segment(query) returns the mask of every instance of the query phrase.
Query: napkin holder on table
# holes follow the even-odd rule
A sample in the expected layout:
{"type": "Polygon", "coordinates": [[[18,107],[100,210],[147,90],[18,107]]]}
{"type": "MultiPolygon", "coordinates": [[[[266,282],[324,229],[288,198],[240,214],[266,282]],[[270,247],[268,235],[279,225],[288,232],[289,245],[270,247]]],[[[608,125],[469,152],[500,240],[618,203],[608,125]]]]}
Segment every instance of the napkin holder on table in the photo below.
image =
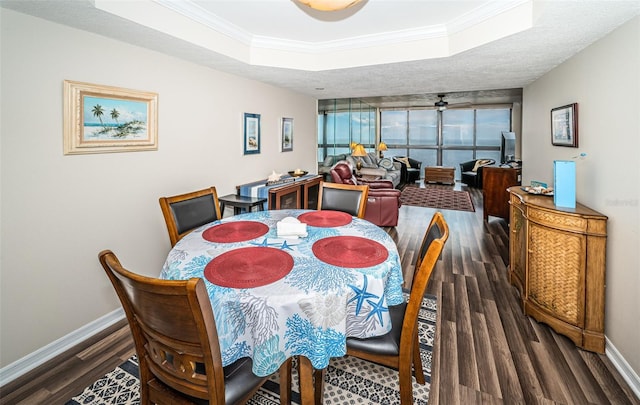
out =
{"type": "Polygon", "coordinates": [[[297,218],[291,217],[287,217],[277,222],[277,236],[280,237],[294,238],[307,236],[307,223],[301,223],[297,218]]]}

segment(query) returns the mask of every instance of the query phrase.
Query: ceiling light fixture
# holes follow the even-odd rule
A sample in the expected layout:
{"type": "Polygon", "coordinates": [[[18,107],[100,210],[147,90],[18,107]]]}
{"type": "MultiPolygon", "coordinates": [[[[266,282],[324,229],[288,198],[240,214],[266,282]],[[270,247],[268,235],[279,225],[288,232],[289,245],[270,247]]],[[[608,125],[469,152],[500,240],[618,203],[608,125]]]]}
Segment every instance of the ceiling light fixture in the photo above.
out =
{"type": "Polygon", "coordinates": [[[313,9],[321,11],[336,11],[348,8],[360,2],[362,0],[297,0],[298,2],[307,6],[313,9]]]}
{"type": "Polygon", "coordinates": [[[448,103],[442,99],[446,96],[441,94],[440,94],[437,96],[441,99],[439,101],[434,104],[434,105],[438,110],[439,111],[443,111],[447,109],[448,103]]]}

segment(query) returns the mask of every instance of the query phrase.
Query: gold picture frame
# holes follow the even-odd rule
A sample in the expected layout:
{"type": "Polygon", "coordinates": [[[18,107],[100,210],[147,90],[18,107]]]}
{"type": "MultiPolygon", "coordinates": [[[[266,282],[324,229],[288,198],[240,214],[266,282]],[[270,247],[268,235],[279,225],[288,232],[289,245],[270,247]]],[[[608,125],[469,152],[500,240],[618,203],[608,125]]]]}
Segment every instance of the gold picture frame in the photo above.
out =
{"type": "Polygon", "coordinates": [[[157,122],[158,94],[154,93],[123,88],[65,80],[64,85],[64,155],[158,150],[157,122]]]}

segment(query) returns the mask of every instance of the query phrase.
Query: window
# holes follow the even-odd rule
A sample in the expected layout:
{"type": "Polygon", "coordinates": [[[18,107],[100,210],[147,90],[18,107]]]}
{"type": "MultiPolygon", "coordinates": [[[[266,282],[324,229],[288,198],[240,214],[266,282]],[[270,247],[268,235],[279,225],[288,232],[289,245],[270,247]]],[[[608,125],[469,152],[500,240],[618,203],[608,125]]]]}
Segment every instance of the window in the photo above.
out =
{"type": "Polygon", "coordinates": [[[408,110],[408,120],[409,124],[408,133],[409,145],[429,145],[433,146],[437,145],[437,114],[435,110],[408,110]]]}
{"type": "Polygon", "coordinates": [[[350,153],[350,142],[362,143],[366,149],[375,150],[376,126],[376,119],[375,108],[356,99],[341,99],[339,100],[320,100],[318,118],[318,143],[317,156],[318,162],[322,162],[326,156],[350,153]]]}
{"type": "Polygon", "coordinates": [[[467,146],[473,146],[474,142],[474,110],[454,110],[446,110],[442,112],[442,145],[467,146]]]}
{"type": "Polygon", "coordinates": [[[434,109],[404,109],[382,110],[380,114],[381,130],[381,140],[386,143],[389,149],[384,155],[389,156],[408,156],[422,162],[422,167],[429,165],[442,165],[456,168],[456,177],[460,178],[459,163],[478,158],[489,158],[500,161],[500,144],[502,131],[511,131],[511,106],[490,106],[467,109],[448,109],[441,112],[434,109]]]}

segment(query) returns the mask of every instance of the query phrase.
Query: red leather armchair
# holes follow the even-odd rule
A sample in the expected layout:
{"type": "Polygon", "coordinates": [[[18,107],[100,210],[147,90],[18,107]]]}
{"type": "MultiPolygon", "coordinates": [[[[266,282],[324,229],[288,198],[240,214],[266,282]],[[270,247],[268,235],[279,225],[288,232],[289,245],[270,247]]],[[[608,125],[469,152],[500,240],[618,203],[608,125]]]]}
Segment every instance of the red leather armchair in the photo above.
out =
{"type": "Polygon", "coordinates": [[[368,181],[353,177],[351,167],[341,162],[331,169],[330,173],[334,183],[351,184],[365,184],[369,185],[369,191],[366,210],[364,219],[365,219],[379,226],[396,226],[398,222],[399,209],[401,205],[400,197],[401,192],[393,187],[393,183],[389,180],[382,180],[368,181]]]}

